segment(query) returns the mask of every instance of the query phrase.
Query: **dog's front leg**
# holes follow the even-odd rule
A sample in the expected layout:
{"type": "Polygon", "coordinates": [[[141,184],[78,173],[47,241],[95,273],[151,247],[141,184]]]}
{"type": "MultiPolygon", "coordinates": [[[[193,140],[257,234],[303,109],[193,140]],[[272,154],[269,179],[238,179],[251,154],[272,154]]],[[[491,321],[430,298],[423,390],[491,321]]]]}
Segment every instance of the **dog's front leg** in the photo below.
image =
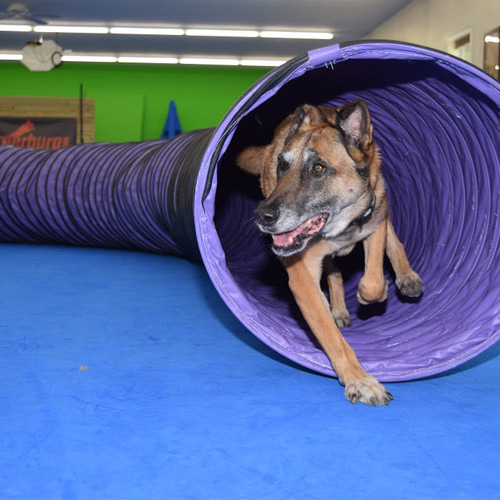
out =
{"type": "Polygon", "coordinates": [[[421,295],[423,291],[423,284],[421,279],[417,273],[411,268],[404,248],[397,236],[391,221],[387,221],[387,254],[396,275],[396,285],[402,294],[409,297],[417,297],[421,295]]]}
{"type": "Polygon", "coordinates": [[[331,313],[338,327],[343,327],[350,326],[350,316],[345,304],[344,288],[342,274],[336,262],[335,263],[329,255],[324,262],[329,291],[331,313]]]}
{"type": "Polygon", "coordinates": [[[383,262],[386,248],[387,232],[387,219],[384,219],[377,227],[374,232],[363,241],[365,256],[365,269],[364,274],[359,283],[357,297],[359,302],[364,305],[374,302],[382,302],[386,300],[388,284],[384,276],[383,267],[383,262]]]}
{"type": "Polygon", "coordinates": [[[345,395],[351,402],[355,403],[359,401],[368,405],[379,405],[388,404],[393,397],[374,377],[370,375],[361,367],[354,351],[344,339],[331,315],[326,298],[320,287],[320,281],[323,256],[313,255],[308,258],[307,251],[298,256],[291,257],[285,260],[285,265],[288,273],[290,288],[303,315],[312,331],[322,346],[342,384],[345,385],[345,395]]]}

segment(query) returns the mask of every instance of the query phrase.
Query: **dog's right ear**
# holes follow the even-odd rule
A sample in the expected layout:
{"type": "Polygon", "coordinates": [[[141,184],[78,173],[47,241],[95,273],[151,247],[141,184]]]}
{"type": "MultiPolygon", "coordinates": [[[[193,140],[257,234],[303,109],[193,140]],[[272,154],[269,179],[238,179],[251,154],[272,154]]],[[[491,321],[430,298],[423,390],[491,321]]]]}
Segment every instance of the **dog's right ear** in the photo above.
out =
{"type": "Polygon", "coordinates": [[[264,146],[252,146],[245,149],[237,156],[236,163],[241,169],[254,175],[260,176],[261,190],[266,198],[270,196],[277,184],[277,170],[279,154],[298,132],[302,125],[308,125],[320,121],[324,121],[324,117],[318,108],[307,104],[297,108],[294,112],[284,119],[276,128],[271,144],[264,146]]]}
{"type": "Polygon", "coordinates": [[[269,158],[269,154],[282,149],[291,139],[297,132],[300,126],[307,118],[308,106],[301,106],[292,114],[283,120],[278,126],[275,131],[272,143],[266,146],[251,146],[243,150],[236,158],[236,164],[243,170],[254,175],[260,175],[263,171],[265,165],[269,158]]]}
{"type": "Polygon", "coordinates": [[[299,130],[302,125],[307,126],[316,123],[325,121],[325,117],[319,108],[315,106],[307,104],[298,107],[293,114],[289,115],[279,126],[276,131],[275,137],[281,137],[281,139],[285,144],[289,142],[299,130]]]}
{"type": "Polygon", "coordinates": [[[258,176],[260,175],[262,171],[269,151],[270,145],[265,146],[251,146],[242,151],[237,157],[236,160],[237,165],[243,170],[251,174],[258,176]]]}

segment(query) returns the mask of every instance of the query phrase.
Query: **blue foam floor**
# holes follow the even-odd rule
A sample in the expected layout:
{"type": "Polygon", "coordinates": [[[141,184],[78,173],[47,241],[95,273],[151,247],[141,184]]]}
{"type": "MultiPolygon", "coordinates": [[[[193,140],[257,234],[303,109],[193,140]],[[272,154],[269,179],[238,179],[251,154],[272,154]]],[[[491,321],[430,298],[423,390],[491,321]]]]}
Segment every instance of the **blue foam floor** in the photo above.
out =
{"type": "Polygon", "coordinates": [[[173,257],[112,250],[0,244],[1,313],[0,318],[0,499],[500,499],[500,348],[498,344],[475,360],[447,375],[410,383],[388,384],[396,399],[386,408],[348,404],[337,381],[308,372],[284,360],[253,337],[225,307],[201,266],[173,257]]]}

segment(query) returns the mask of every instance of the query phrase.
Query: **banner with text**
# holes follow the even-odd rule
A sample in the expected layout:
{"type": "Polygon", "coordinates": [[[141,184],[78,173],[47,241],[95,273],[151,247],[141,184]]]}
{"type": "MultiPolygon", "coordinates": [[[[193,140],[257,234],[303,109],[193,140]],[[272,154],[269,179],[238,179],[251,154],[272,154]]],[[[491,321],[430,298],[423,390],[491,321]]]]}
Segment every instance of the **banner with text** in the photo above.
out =
{"type": "Polygon", "coordinates": [[[3,145],[9,145],[24,148],[55,150],[64,147],[76,144],[77,130],[77,118],[22,118],[0,117],[0,143],[3,145]]]}

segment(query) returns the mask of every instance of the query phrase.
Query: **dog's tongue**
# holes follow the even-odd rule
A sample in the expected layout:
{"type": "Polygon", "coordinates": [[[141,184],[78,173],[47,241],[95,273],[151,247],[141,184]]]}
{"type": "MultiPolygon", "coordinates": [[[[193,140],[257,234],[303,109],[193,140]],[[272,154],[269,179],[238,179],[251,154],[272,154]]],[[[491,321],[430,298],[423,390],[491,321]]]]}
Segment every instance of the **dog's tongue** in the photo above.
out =
{"type": "Polygon", "coordinates": [[[275,245],[279,247],[287,246],[293,243],[296,237],[300,235],[307,236],[307,237],[312,236],[320,231],[324,224],[324,214],[319,214],[314,216],[307,220],[294,230],[286,233],[272,234],[274,246],[275,245]]]}

